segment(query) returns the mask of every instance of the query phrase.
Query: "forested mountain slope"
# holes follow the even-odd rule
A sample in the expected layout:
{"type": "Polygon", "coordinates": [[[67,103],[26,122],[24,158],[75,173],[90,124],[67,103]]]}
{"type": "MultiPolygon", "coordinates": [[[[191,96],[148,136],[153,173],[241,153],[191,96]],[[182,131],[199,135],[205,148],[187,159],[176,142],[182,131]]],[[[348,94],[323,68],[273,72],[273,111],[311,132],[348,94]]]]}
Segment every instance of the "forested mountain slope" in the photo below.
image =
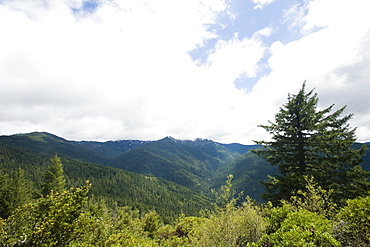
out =
{"type": "Polygon", "coordinates": [[[249,196],[254,199],[258,201],[262,201],[261,194],[264,193],[264,188],[260,182],[267,180],[269,174],[270,175],[279,174],[277,167],[271,165],[251,152],[247,152],[239,157],[227,163],[222,167],[218,170],[212,185],[214,188],[218,188],[224,184],[225,179],[228,174],[232,174],[234,176],[233,183],[233,189],[238,193],[243,191],[243,196],[249,196]]]}
{"type": "Polygon", "coordinates": [[[239,154],[224,147],[212,141],[199,139],[195,141],[181,141],[168,137],[161,140],[144,145],[129,152],[124,153],[109,164],[112,166],[142,174],[149,174],[169,180],[201,192],[208,193],[210,182],[213,178],[215,171],[226,162],[231,160],[239,156],[239,154]]]}
{"type": "MultiPolygon", "coordinates": [[[[78,187],[84,184],[86,180],[91,181],[92,185],[90,192],[90,196],[97,197],[101,197],[109,203],[114,202],[121,206],[128,206],[146,212],[150,210],[155,210],[162,215],[166,221],[170,221],[176,218],[180,213],[184,213],[188,215],[197,215],[201,209],[207,208],[210,204],[210,199],[183,186],[167,181],[163,179],[134,173],[120,169],[84,162],[77,160],[63,158],[62,162],[64,166],[65,176],[67,180],[67,187],[78,187]]],[[[23,169],[28,177],[34,184],[36,188],[40,188],[43,175],[50,164],[50,160],[52,156],[44,153],[31,153],[23,149],[8,145],[0,144],[0,169],[3,173],[12,174],[19,168],[23,169]]]]}
{"type": "MultiPolygon", "coordinates": [[[[251,152],[247,152],[239,157],[227,163],[218,170],[212,185],[214,188],[218,188],[224,183],[225,179],[228,174],[234,174],[233,189],[237,192],[243,191],[245,196],[247,195],[254,199],[258,201],[262,201],[261,196],[262,193],[265,193],[265,190],[260,181],[265,181],[268,179],[268,175],[272,175],[279,174],[278,167],[272,166],[261,158],[251,152]]],[[[368,148],[364,157],[363,169],[369,171],[370,171],[370,143],[365,143],[368,148]]],[[[360,143],[354,143],[353,147],[359,149],[364,144],[360,143]]],[[[255,146],[256,149],[260,146],[255,146]]]]}
{"type": "MultiPolygon", "coordinates": [[[[242,191],[256,200],[260,200],[260,195],[265,192],[259,181],[266,180],[268,175],[273,175],[277,173],[277,168],[271,166],[248,150],[260,147],[256,145],[228,144],[220,144],[210,140],[198,139],[193,141],[185,140],[178,140],[168,137],[158,141],[148,141],[130,140],[99,142],[82,141],[82,142],[69,141],[54,135],[43,132],[34,132],[34,133],[5,136],[0,136],[0,144],[2,144],[2,150],[14,150],[8,155],[2,153],[2,159],[9,159],[13,162],[1,161],[4,168],[4,162],[10,167],[27,167],[32,164],[32,169],[27,169],[32,179],[38,184],[43,171],[50,158],[56,154],[64,159],[66,163],[66,174],[70,181],[77,180],[84,180],[88,173],[91,180],[96,180],[97,189],[93,187],[91,191],[103,189],[98,194],[107,194],[114,197],[126,197],[122,195],[115,195],[115,190],[123,190],[118,186],[108,184],[112,181],[118,183],[113,177],[109,177],[109,182],[105,181],[104,174],[116,173],[117,169],[100,167],[89,163],[100,164],[120,168],[119,174],[123,174],[121,169],[133,172],[129,173],[131,178],[137,177],[136,173],[143,174],[146,180],[157,180],[152,177],[159,177],[187,187],[208,196],[211,188],[219,188],[225,181],[228,174],[234,174],[233,187],[237,192],[242,191]],[[75,175],[71,170],[76,170],[75,175]],[[70,163],[74,164],[71,169],[70,163]]],[[[364,159],[363,168],[370,171],[370,148],[364,159]]],[[[355,142],[354,147],[359,148],[362,144],[355,142]]],[[[370,143],[366,145],[370,147],[370,143]]]]}
{"type": "MultiPolygon", "coordinates": [[[[364,157],[364,162],[362,166],[364,170],[369,171],[370,171],[370,142],[365,143],[366,147],[367,145],[366,155],[364,157]]],[[[357,143],[357,142],[353,144],[353,147],[357,149],[360,149],[363,144],[364,143],[357,143]]]]}
{"type": "Polygon", "coordinates": [[[57,154],[62,157],[70,158],[93,163],[99,164],[103,164],[109,162],[109,157],[100,153],[94,151],[83,146],[46,132],[32,132],[34,133],[12,135],[8,136],[0,136],[0,143],[20,148],[34,154],[40,154],[55,155],[57,154]]]}
{"type": "Polygon", "coordinates": [[[107,157],[109,157],[109,159],[113,159],[125,152],[130,151],[136,148],[151,142],[152,141],[130,140],[120,140],[116,141],[99,142],[93,141],[83,141],[75,142],[80,145],[88,148],[107,157]]]}

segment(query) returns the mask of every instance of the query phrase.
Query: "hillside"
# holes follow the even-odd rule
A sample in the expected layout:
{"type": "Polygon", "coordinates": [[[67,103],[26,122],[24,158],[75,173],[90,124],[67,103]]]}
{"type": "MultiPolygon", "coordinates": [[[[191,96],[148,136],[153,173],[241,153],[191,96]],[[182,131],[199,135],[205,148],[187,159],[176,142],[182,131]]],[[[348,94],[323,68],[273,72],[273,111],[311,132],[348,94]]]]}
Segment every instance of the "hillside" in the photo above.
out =
{"type": "Polygon", "coordinates": [[[141,146],[150,142],[151,141],[131,140],[120,140],[116,141],[99,142],[93,141],[83,141],[75,142],[75,143],[90,149],[107,157],[110,159],[113,159],[125,152],[129,151],[141,146]]]}
{"type": "Polygon", "coordinates": [[[237,143],[224,144],[220,143],[219,144],[221,145],[228,149],[229,149],[236,152],[240,154],[243,154],[247,152],[252,149],[255,149],[261,146],[259,145],[245,145],[237,143]]]}
{"type": "MultiPolygon", "coordinates": [[[[103,197],[108,202],[116,201],[119,206],[128,206],[146,212],[153,209],[162,215],[167,222],[176,218],[180,213],[184,213],[188,215],[197,215],[201,209],[207,208],[210,204],[210,199],[183,186],[167,181],[163,179],[150,176],[146,176],[110,167],[84,162],[77,160],[63,158],[62,160],[68,187],[77,187],[83,185],[87,179],[91,181],[93,186],[90,191],[90,196],[97,197],[103,197]]],[[[25,172],[27,176],[34,184],[36,188],[40,188],[43,174],[46,170],[47,166],[51,164],[50,160],[51,156],[44,153],[31,153],[21,148],[5,145],[0,143],[0,170],[4,173],[13,174],[15,169],[22,168],[25,172]]]]}
{"type": "Polygon", "coordinates": [[[194,190],[205,193],[209,193],[209,188],[210,182],[216,170],[225,163],[239,156],[239,154],[224,147],[212,141],[199,139],[195,141],[181,141],[168,137],[161,140],[143,145],[129,152],[124,153],[110,163],[111,166],[138,173],[143,174],[148,174],[178,183],[194,190]]]}
{"type": "Polygon", "coordinates": [[[268,179],[268,175],[274,175],[279,173],[277,167],[271,165],[260,158],[252,152],[247,152],[239,157],[227,163],[222,167],[218,170],[214,180],[213,181],[213,187],[218,188],[224,183],[225,179],[228,174],[233,174],[234,177],[233,182],[233,189],[238,193],[243,191],[243,196],[249,196],[254,199],[258,201],[262,201],[261,194],[265,192],[264,188],[260,182],[268,179]]]}
{"type": "MultiPolygon", "coordinates": [[[[261,194],[265,192],[264,188],[260,182],[261,181],[266,181],[269,175],[279,174],[278,167],[272,166],[261,158],[249,151],[235,159],[227,163],[218,170],[216,175],[213,181],[213,187],[218,188],[224,183],[225,179],[228,174],[234,174],[233,185],[233,189],[237,192],[243,191],[243,194],[249,196],[254,199],[258,201],[262,201],[261,194]]],[[[365,143],[368,148],[364,157],[363,169],[369,171],[370,171],[370,143],[365,143]]],[[[359,149],[364,144],[360,143],[354,143],[353,147],[359,149]]],[[[249,150],[253,149],[252,145],[249,150]]],[[[253,147],[258,149],[258,146],[253,147]]]]}
{"type": "Polygon", "coordinates": [[[34,154],[58,155],[62,157],[77,159],[83,161],[99,164],[104,164],[109,161],[109,157],[103,154],[99,153],[75,143],[49,133],[43,132],[32,132],[34,133],[12,135],[10,136],[0,136],[0,143],[20,148],[34,154]]]}
{"type": "MultiPolygon", "coordinates": [[[[368,143],[363,143],[367,146],[366,155],[364,157],[364,162],[362,166],[364,170],[369,171],[370,171],[370,142],[366,142],[368,143]]],[[[357,149],[362,148],[360,147],[364,144],[362,143],[354,143],[353,147],[357,149]]]]}
{"type": "MultiPolygon", "coordinates": [[[[129,193],[120,185],[115,184],[123,184],[131,190],[139,190],[135,186],[151,190],[137,184],[146,184],[142,181],[161,181],[162,187],[170,181],[186,187],[177,187],[183,189],[187,188],[198,193],[210,196],[210,188],[219,188],[225,181],[228,174],[234,174],[233,186],[236,191],[241,191],[257,200],[261,200],[260,195],[265,191],[259,181],[266,180],[268,175],[277,174],[277,168],[271,166],[248,150],[259,147],[255,145],[229,144],[216,143],[210,140],[198,139],[192,141],[188,140],[179,140],[169,137],[156,141],[123,140],[119,141],[97,142],[83,141],[79,142],[69,141],[57,136],[43,132],[34,132],[34,133],[5,136],[0,136],[0,143],[3,151],[1,165],[7,164],[8,170],[24,166],[36,184],[40,183],[40,178],[50,158],[56,154],[64,159],[67,175],[71,184],[86,179],[94,180],[97,187],[91,190],[99,194],[104,194],[118,198],[125,198],[130,204],[135,203],[116,190],[123,190],[123,193],[129,193]],[[131,181],[129,185],[120,182],[113,177],[109,177],[109,182],[104,181],[106,175],[111,173],[127,175],[116,175],[129,177],[135,180],[125,179],[125,181],[131,181]],[[69,164],[74,164],[71,168],[69,164]]],[[[368,149],[364,160],[363,169],[370,171],[370,149],[368,149]]],[[[355,142],[354,147],[359,148],[362,144],[355,142]]],[[[153,187],[154,194],[158,184],[153,187]]],[[[141,194],[135,196],[141,198],[141,194]]],[[[370,148],[370,143],[366,144],[370,148]]]]}

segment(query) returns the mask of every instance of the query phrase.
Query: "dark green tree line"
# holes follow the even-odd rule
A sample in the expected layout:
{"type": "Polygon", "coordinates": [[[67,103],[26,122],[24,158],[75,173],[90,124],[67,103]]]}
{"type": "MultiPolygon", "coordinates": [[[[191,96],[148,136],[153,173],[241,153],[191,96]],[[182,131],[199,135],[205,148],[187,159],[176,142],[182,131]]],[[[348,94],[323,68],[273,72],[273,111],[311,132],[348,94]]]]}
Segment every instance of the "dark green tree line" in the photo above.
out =
{"type": "Polygon", "coordinates": [[[265,147],[253,151],[272,165],[278,166],[280,175],[272,176],[264,185],[267,192],[263,198],[277,204],[282,199],[288,200],[294,191],[304,188],[304,176],[308,175],[314,177],[320,186],[327,190],[334,189],[334,199],[338,201],[363,195],[368,192],[370,188],[368,180],[369,172],[362,170],[363,157],[365,153],[365,145],[358,150],[351,147],[356,139],[355,132],[356,128],[350,128],[348,121],[353,117],[353,113],[342,117],[346,107],[341,108],[333,112],[334,104],[322,110],[318,110],[318,95],[312,91],[306,92],[305,82],[297,94],[288,96],[288,102],[282,106],[275,116],[275,122],[269,121],[269,125],[259,125],[272,135],[272,141],[254,141],[258,144],[265,147]]]}

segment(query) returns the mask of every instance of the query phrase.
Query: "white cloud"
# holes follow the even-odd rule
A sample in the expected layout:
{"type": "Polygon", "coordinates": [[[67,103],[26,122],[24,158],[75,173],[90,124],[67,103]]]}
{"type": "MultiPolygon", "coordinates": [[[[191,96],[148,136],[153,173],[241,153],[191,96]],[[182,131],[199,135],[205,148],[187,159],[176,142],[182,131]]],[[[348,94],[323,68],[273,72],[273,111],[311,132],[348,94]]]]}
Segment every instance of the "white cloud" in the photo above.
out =
{"type": "Polygon", "coordinates": [[[290,20],[291,24],[301,22],[297,26],[305,36],[297,40],[283,44],[277,40],[270,48],[271,57],[268,62],[272,72],[261,80],[254,88],[259,92],[263,92],[266,97],[275,101],[277,106],[282,104],[286,99],[287,92],[296,93],[304,80],[307,80],[307,85],[310,89],[315,87],[320,99],[320,106],[326,107],[334,103],[339,107],[348,104],[347,114],[354,112],[355,116],[352,122],[352,126],[359,126],[358,135],[361,141],[370,140],[370,129],[366,121],[370,121],[368,111],[362,106],[366,103],[364,94],[369,91],[369,75],[365,68],[369,63],[369,54],[364,47],[370,36],[370,17],[366,12],[367,1],[316,1],[309,1],[307,5],[302,5],[303,10],[298,10],[295,6],[296,15],[289,14],[285,17],[300,16],[297,22],[290,20]]]}
{"type": "Polygon", "coordinates": [[[224,76],[225,81],[229,80],[234,76],[235,78],[244,72],[250,77],[255,77],[257,68],[257,63],[262,57],[264,52],[264,48],[261,43],[253,39],[247,39],[247,38],[240,40],[236,33],[233,38],[227,41],[220,40],[216,45],[216,51],[212,54],[209,55],[207,62],[215,74],[220,74],[217,76],[224,76]]]}
{"type": "Polygon", "coordinates": [[[253,2],[255,5],[254,9],[255,8],[256,9],[260,9],[269,4],[273,3],[276,0],[253,0],[253,2]]]}
{"type": "Polygon", "coordinates": [[[9,22],[13,25],[1,26],[1,31],[7,39],[2,39],[0,49],[0,69],[3,75],[1,83],[1,97],[2,113],[1,126],[5,133],[41,130],[50,131],[68,138],[83,139],[104,139],[131,138],[152,139],[161,138],[169,133],[182,138],[204,136],[206,132],[213,136],[222,127],[211,127],[212,122],[223,121],[223,116],[233,104],[231,98],[242,97],[243,93],[236,90],[233,85],[234,78],[244,70],[243,66],[253,65],[257,55],[253,55],[252,62],[242,57],[245,53],[240,54],[235,59],[244,63],[237,68],[230,66],[217,71],[216,67],[223,64],[222,60],[227,58],[233,64],[232,57],[221,50],[227,49],[237,56],[237,49],[247,50],[258,46],[247,40],[221,43],[214,53],[211,67],[199,67],[189,58],[188,51],[215,35],[207,30],[207,25],[214,22],[218,13],[226,8],[222,1],[203,2],[191,1],[173,3],[166,1],[153,1],[147,4],[135,1],[127,2],[104,2],[94,13],[75,16],[69,7],[79,8],[82,2],[52,2],[44,6],[41,1],[26,5],[24,1],[15,1],[0,5],[0,23],[9,22]]]}
{"type": "MultiPolygon", "coordinates": [[[[276,40],[271,47],[265,47],[263,40],[276,38],[278,30],[275,23],[262,28],[248,37],[241,37],[241,32],[228,37],[207,28],[217,22],[220,15],[230,14],[225,0],[203,1],[192,0],[179,2],[155,0],[146,3],[138,1],[99,1],[100,6],[91,13],[74,13],[70,8],[81,8],[83,0],[43,1],[15,1],[2,1],[0,5],[0,29],[2,36],[0,40],[0,122],[1,134],[35,131],[48,131],[69,139],[101,140],[114,139],[158,139],[168,135],[183,139],[208,138],[219,141],[251,143],[251,139],[258,140],[266,138],[266,133],[256,126],[272,119],[279,106],[284,103],[288,92],[295,93],[307,78],[308,87],[316,87],[323,106],[336,102],[339,107],[347,103],[349,112],[355,112],[354,126],[360,126],[358,132],[362,139],[370,140],[367,109],[365,105],[369,62],[368,45],[370,19],[365,11],[366,1],[310,1],[291,9],[285,17],[299,16],[302,21],[294,25],[304,36],[298,40],[286,43],[276,40]],[[272,73],[262,76],[250,93],[235,89],[234,80],[242,75],[257,79],[261,72],[261,63],[268,49],[270,56],[268,63],[272,73]],[[189,56],[188,52],[214,39],[216,45],[209,51],[205,64],[200,66],[189,56]],[[344,22],[340,13],[349,13],[344,22]]],[[[262,13],[264,5],[273,1],[253,1],[262,13]]],[[[234,18],[238,18],[238,13],[234,13],[234,18]]],[[[289,23],[295,23],[294,17],[289,23]]]]}

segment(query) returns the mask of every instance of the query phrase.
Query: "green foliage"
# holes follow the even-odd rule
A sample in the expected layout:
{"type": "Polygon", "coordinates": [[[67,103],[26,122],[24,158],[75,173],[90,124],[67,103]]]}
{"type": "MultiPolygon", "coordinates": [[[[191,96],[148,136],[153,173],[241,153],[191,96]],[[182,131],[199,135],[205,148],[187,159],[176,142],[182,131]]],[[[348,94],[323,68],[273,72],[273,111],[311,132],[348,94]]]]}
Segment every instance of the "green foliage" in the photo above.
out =
{"type": "Polygon", "coordinates": [[[34,133],[12,135],[10,136],[0,136],[0,142],[5,145],[20,148],[28,152],[35,154],[40,154],[49,156],[53,156],[57,153],[60,157],[71,158],[81,160],[98,164],[104,164],[108,162],[109,158],[99,153],[95,152],[76,143],[66,140],[62,138],[49,133],[43,132],[32,132],[34,133]]]}
{"type": "Polygon", "coordinates": [[[340,246],[339,242],[331,235],[332,228],[332,224],[329,220],[322,216],[307,210],[301,209],[295,212],[291,211],[287,213],[287,207],[283,207],[271,212],[276,215],[272,215],[273,218],[281,218],[284,214],[285,218],[281,223],[279,227],[275,232],[265,236],[261,239],[261,243],[267,243],[272,244],[272,246],[300,247],[305,246],[340,246]]]}
{"type": "MultiPolygon", "coordinates": [[[[220,176],[230,171],[236,172],[235,183],[232,183],[233,176],[229,175],[225,184],[217,191],[213,190],[216,199],[216,203],[200,194],[180,185],[149,175],[141,175],[118,169],[55,156],[50,167],[50,156],[40,153],[29,153],[26,149],[13,147],[0,144],[0,165],[2,169],[0,176],[0,246],[161,246],[165,247],[186,246],[338,246],[369,246],[370,197],[360,197],[347,201],[346,206],[335,203],[338,196],[344,197],[348,192],[359,193],[360,186],[366,187],[366,181],[359,179],[366,175],[359,166],[351,166],[343,168],[347,174],[337,178],[345,180],[347,190],[337,193],[336,186],[343,186],[339,183],[333,186],[322,181],[329,176],[324,168],[317,167],[296,179],[302,185],[293,192],[288,200],[283,200],[280,207],[274,207],[272,203],[256,205],[249,197],[244,203],[234,190],[252,187],[252,179],[262,179],[258,176],[265,167],[259,158],[250,152],[243,155],[218,171],[220,176]],[[31,194],[40,194],[40,189],[44,189],[44,197],[32,197],[31,194]],[[86,180],[90,180],[93,186],[89,182],[81,186],[86,180]],[[33,187],[27,178],[32,179],[33,187]]],[[[210,168],[214,173],[225,160],[232,159],[229,152],[209,140],[182,141],[166,138],[156,146],[145,150],[166,160],[183,160],[181,165],[186,166],[186,162],[190,163],[189,173],[202,177],[210,168]]],[[[68,146],[70,142],[44,134],[35,133],[31,135],[21,135],[19,140],[15,137],[6,139],[22,145],[20,139],[27,137],[26,143],[33,143],[32,151],[51,142],[68,146]]],[[[282,184],[278,177],[271,177],[271,186],[282,184]]],[[[277,167],[271,167],[263,174],[273,174],[277,167]]],[[[356,156],[351,164],[359,163],[360,156],[356,156]]]]}
{"type": "Polygon", "coordinates": [[[76,236],[74,232],[78,220],[82,213],[82,208],[86,201],[86,195],[91,185],[88,182],[86,185],[76,189],[72,188],[70,190],[59,193],[53,193],[16,209],[13,215],[8,218],[6,228],[7,236],[4,242],[10,245],[16,244],[24,246],[64,246],[73,240],[76,236]]]}
{"type": "Polygon", "coordinates": [[[327,191],[318,186],[312,177],[305,176],[306,186],[304,190],[300,190],[287,201],[282,201],[282,207],[272,207],[272,203],[265,211],[268,219],[268,225],[267,232],[269,235],[264,236],[260,241],[260,243],[270,244],[278,246],[340,246],[339,242],[335,239],[332,233],[333,227],[333,219],[337,210],[337,206],[333,202],[331,198],[331,191],[327,191]]]}
{"type": "Polygon", "coordinates": [[[158,229],[157,235],[159,239],[159,245],[168,247],[187,246],[194,246],[191,241],[191,237],[195,229],[206,219],[198,217],[187,217],[184,215],[180,215],[179,219],[176,221],[175,225],[165,225],[158,229]]]}
{"type": "Polygon", "coordinates": [[[11,196],[10,188],[9,183],[9,179],[7,174],[1,174],[0,172],[0,218],[7,218],[10,214],[12,212],[12,208],[10,204],[11,196]]]}
{"type": "Polygon", "coordinates": [[[370,196],[366,197],[360,197],[347,201],[347,205],[341,209],[338,215],[338,220],[340,220],[335,230],[335,234],[341,242],[343,246],[370,246],[370,196]]]}
{"type": "MultiPolygon", "coordinates": [[[[150,210],[154,210],[158,212],[165,223],[173,222],[181,212],[187,215],[199,215],[200,210],[208,207],[211,203],[211,199],[180,185],[156,177],[137,174],[120,169],[88,163],[64,158],[60,158],[63,164],[64,176],[66,183],[66,187],[77,186],[81,185],[88,179],[93,185],[88,195],[95,197],[104,197],[109,207],[114,205],[125,206],[139,210],[144,214],[150,210]]],[[[30,153],[22,149],[9,146],[0,145],[0,166],[4,171],[12,176],[6,175],[10,179],[14,174],[18,167],[23,169],[26,177],[30,179],[39,193],[46,181],[43,179],[49,167],[51,157],[40,154],[30,153]]],[[[10,188],[10,182],[5,182],[6,187],[10,188]]],[[[0,206],[1,200],[6,197],[0,197],[0,206]]]]}
{"type": "Polygon", "coordinates": [[[195,246],[244,246],[250,243],[257,242],[264,232],[265,228],[265,222],[261,215],[261,214],[257,207],[249,200],[238,207],[236,207],[237,198],[234,198],[231,188],[232,186],[231,181],[233,176],[229,175],[225,186],[222,187],[222,195],[216,194],[221,206],[216,206],[215,210],[208,213],[207,218],[198,225],[191,233],[191,239],[195,246]]]}
{"type": "Polygon", "coordinates": [[[143,231],[147,233],[149,237],[153,238],[155,233],[156,233],[162,224],[160,217],[155,211],[152,211],[146,214],[145,215],[142,220],[143,226],[143,231]]]}
{"type": "Polygon", "coordinates": [[[224,179],[227,174],[234,174],[233,187],[235,191],[239,193],[243,191],[245,195],[250,197],[257,201],[262,202],[261,196],[265,191],[264,186],[259,182],[266,180],[269,174],[277,174],[278,172],[277,167],[271,165],[261,158],[255,154],[251,152],[247,152],[233,160],[228,162],[217,170],[217,172],[213,180],[212,188],[218,188],[224,183],[224,179]]]}
{"type": "Polygon", "coordinates": [[[270,125],[261,125],[266,131],[272,135],[272,141],[256,141],[256,143],[264,146],[264,148],[253,151],[271,164],[278,166],[280,174],[264,184],[267,192],[263,198],[277,204],[281,199],[289,200],[293,192],[304,188],[304,175],[312,175],[321,187],[327,190],[333,189],[333,195],[335,202],[339,203],[345,199],[355,197],[367,193],[370,189],[368,178],[370,173],[362,170],[361,166],[365,152],[365,145],[360,149],[351,148],[356,139],[355,130],[350,128],[348,121],[352,118],[352,114],[340,118],[346,107],[344,107],[332,113],[333,105],[322,110],[317,110],[318,96],[311,91],[305,92],[305,82],[297,95],[288,95],[288,102],[281,107],[279,112],[275,116],[275,122],[269,121],[270,125]]]}
{"type": "Polygon", "coordinates": [[[120,156],[112,161],[109,165],[141,174],[148,174],[168,180],[205,194],[209,193],[209,181],[212,179],[216,169],[226,162],[236,158],[239,154],[224,147],[214,142],[207,140],[185,141],[181,141],[170,138],[164,138],[164,139],[141,146],[129,152],[124,153],[120,156]]]}
{"type": "Polygon", "coordinates": [[[44,175],[44,182],[42,185],[42,196],[46,196],[52,193],[61,193],[65,188],[65,181],[63,168],[63,164],[61,163],[61,159],[57,156],[55,156],[51,159],[52,165],[48,167],[48,169],[44,175]]]}
{"type": "Polygon", "coordinates": [[[152,247],[158,247],[158,245],[155,240],[145,237],[133,235],[127,232],[122,232],[120,233],[114,234],[110,236],[105,246],[119,247],[123,246],[152,247]]]}
{"type": "Polygon", "coordinates": [[[5,219],[9,217],[13,212],[16,208],[26,203],[31,200],[31,186],[29,182],[25,177],[25,172],[21,169],[17,169],[15,173],[13,178],[9,177],[8,174],[0,174],[0,217],[5,219]]]}
{"type": "Polygon", "coordinates": [[[326,217],[327,218],[333,218],[338,210],[338,206],[334,203],[332,197],[333,191],[331,188],[328,192],[320,186],[315,181],[313,177],[304,176],[306,183],[306,188],[299,190],[291,197],[290,202],[284,202],[290,204],[295,212],[301,209],[307,210],[318,214],[326,217]]]}

